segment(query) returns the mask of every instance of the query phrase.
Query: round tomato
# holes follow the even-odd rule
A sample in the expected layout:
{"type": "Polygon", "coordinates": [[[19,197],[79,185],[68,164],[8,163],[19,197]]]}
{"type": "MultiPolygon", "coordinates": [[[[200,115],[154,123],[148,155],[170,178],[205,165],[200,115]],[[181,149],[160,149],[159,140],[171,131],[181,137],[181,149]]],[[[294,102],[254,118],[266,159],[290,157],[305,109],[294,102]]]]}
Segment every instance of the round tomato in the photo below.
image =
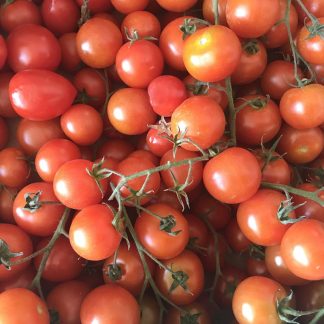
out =
{"type": "Polygon", "coordinates": [[[246,250],[247,250],[251,243],[249,239],[245,236],[239,226],[236,218],[233,218],[227,225],[224,230],[224,235],[227,242],[233,251],[238,252],[242,252],[246,250]]]}
{"type": "MultiPolygon", "coordinates": [[[[213,8],[213,0],[203,0],[202,11],[204,19],[208,21],[212,24],[214,24],[215,20],[215,14],[213,8]]],[[[227,0],[218,0],[218,7],[219,23],[226,26],[227,25],[226,18],[226,8],[227,0]]]]}
{"type": "MultiPolygon", "coordinates": [[[[91,13],[98,13],[111,9],[111,0],[89,0],[88,3],[88,9],[89,9],[91,13]]],[[[76,0],[77,4],[81,7],[83,3],[83,0],[76,0]]]]}
{"type": "Polygon", "coordinates": [[[7,188],[4,188],[0,189],[0,217],[1,223],[6,223],[15,224],[15,221],[13,217],[13,203],[16,196],[18,192],[18,190],[19,189],[6,187],[7,188]]]}
{"type": "Polygon", "coordinates": [[[192,7],[196,4],[198,0],[183,0],[179,1],[167,0],[156,0],[159,5],[164,9],[168,11],[175,12],[182,12],[186,11],[192,7]]]}
{"type": "Polygon", "coordinates": [[[5,121],[1,116],[0,119],[0,150],[4,148],[6,145],[9,139],[9,134],[7,125],[5,121]]]}
{"type": "Polygon", "coordinates": [[[129,14],[129,13],[141,10],[144,10],[149,3],[151,1],[147,0],[135,0],[131,1],[123,0],[111,0],[111,2],[114,8],[119,12],[125,14],[129,14]]]}
{"type": "Polygon", "coordinates": [[[167,139],[165,133],[160,133],[158,129],[151,128],[147,133],[146,140],[146,144],[151,152],[156,156],[161,157],[168,151],[172,149],[173,145],[172,142],[167,139]]]}
{"type": "Polygon", "coordinates": [[[62,35],[59,39],[62,54],[61,63],[61,67],[65,70],[71,72],[73,72],[77,70],[81,64],[81,60],[77,52],[76,43],[76,33],[67,33],[62,35]]]}
{"type": "Polygon", "coordinates": [[[9,83],[14,74],[10,72],[3,72],[1,73],[0,74],[0,116],[7,118],[17,117],[18,116],[11,104],[10,101],[8,89],[9,87],[9,83]]]}
{"type": "Polygon", "coordinates": [[[109,139],[100,144],[97,153],[97,158],[100,158],[105,157],[105,159],[110,158],[116,159],[116,160],[120,161],[126,158],[130,153],[134,151],[134,149],[133,145],[129,142],[123,139],[109,139]]]}

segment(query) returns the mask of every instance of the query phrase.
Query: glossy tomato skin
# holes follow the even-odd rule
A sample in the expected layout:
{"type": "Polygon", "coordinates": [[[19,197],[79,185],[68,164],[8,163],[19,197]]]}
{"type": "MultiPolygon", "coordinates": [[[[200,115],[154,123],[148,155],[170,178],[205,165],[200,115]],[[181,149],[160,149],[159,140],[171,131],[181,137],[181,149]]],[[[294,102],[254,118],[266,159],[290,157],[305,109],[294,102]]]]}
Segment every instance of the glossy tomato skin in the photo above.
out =
{"type": "Polygon", "coordinates": [[[130,2],[131,1],[123,0],[111,0],[111,2],[113,6],[117,11],[121,13],[126,14],[140,10],[144,10],[146,8],[150,1],[148,0],[138,0],[130,2]]]}
{"type": "Polygon", "coordinates": [[[143,211],[138,217],[135,223],[135,230],[142,245],[154,256],[160,259],[166,260],[177,256],[184,250],[189,240],[189,226],[187,221],[181,212],[165,204],[152,204],[147,207],[148,212],[143,211]],[[150,212],[160,216],[160,217],[165,218],[171,215],[177,224],[172,228],[172,232],[180,231],[176,236],[172,235],[160,229],[160,220],[150,214],[150,212]]]}
{"type": "Polygon", "coordinates": [[[59,200],[67,207],[75,209],[81,209],[87,206],[100,203],[108,187],[107,179],[99,180],[102,188],[102,193],[94,178],[87,173],[87,170],[91,171],[93,166],[93,162],[81,159],[75,159],[64,163],[58,170],[55,175],[53,182],[53,186],[55,194],[59,200]],[[83,192],[80,192],[80,188],[82,188],[83,192]]]}
{"type": "Polygon", "coordinates": [[[192,76],[198,80],[206,82],[216,82],[224,79],[233,73],[237,67],[239,63],[242,51],[240,41],[233,31],[226,27],[219,25],[214,26],[210,26],[199,30],[185,39],[183,50],[183,61],[187,70],[192,76]]]}
{"type": "Polygon", "coordinates": [[[27,323],[50,324],[50,319],[49,313],[45,302],[41,298],[34,293],[28,289],[24,288],[14,288],[3,292],[0,296],[0,308],[1,306],[0,322],[5,323],[27,323]]]}
{"type": "Polygon", "coordinates": [[[34,182],[21,189],[14,200],[13,209],[13,214],[16,224],[28,233],[37,236],[48,236],[53,234],[64,212],[64,206],[60,204],[55,195],[53,189],[52,184],[43,182],[34,182]],[[58,204],[43,204],[36,210],[30,211],[25,209],[26,201],[25,195],[29,193],[31,197],[40,190],[40,204],[44,201],[56,202],[58,204]]]}
{"type": "Polygon", "coordinates": [[[60,323],[65,324],[69,324],[78,323],[80,320],[80,312],[81,304],[86,295],[90,292],[91,289],[88,283],[77,280],[71,280],[59,284],[54,287],[49,293],[46,298],[46,302],[49,309],[57,311],[60,319],[60,323]]]}
{"type": "Polygon", "coordinates": [[[279,18],[280,11],[280,7],[279,0],[266,0],[261,2],[257,0],[228,0],[226,7],[226,18],[227,22],[230,27],[239,37],[246,38],[256,38],[261,36],[265,34],[276,22],[279,18]],[[260,12],[266,13],[266,16],[261,16],[260,12]]]}
{"type": "Polygon", "coordinates": [[[111,324],[119,323],[122,324],[140,324],[140,308],[136,300],[131,293],[130,293],[125,289],[115,284],[107,284],[98,287],[91,291],[85,298],[82,303],[80,312],[81,322],[85,324],[91,324],[94,320],[100,323],[111,324]],[[127,311],[124,309],[127,304],[127,311]]]}
{"type": "Polygon", "coordinates": [[[66,139],[54,139],[49,141],[42,146],[37,153],[35,159],[35,164],[36,170],[38,174],[44,181],[49,182],[53,182],[56,171],[66,162],[72,160],[81,158],[81,153],[79,147],[72,142],[66,139]]]}
{"type": "Polygon", "coordinates": [[[85,259],[95,261],[102,260],[111,256],[118,247],[121,239],[121,235],[115,228],[112,223],[114,216],[111,208],[107,205],[95,204],[84,208],[75,216],[71,224],[69,232],[70,242],[76,253],[85,259]]]}
{"type": "Polygon", "coordinates": [[[162,133],[160,134],[158,130],[153,128],[151,128],[147,133],[146,140],[146,144],[151,152],[155,155],[159,157],[161,157],[168,151],[172,149],[172,142],[165,138],[166,134],[162,133]]]}
{"type": "Polygon", "coordinates": [[[306,219],[292,225],[283,237],[281,244],[281,254],[285,263],[286,263],[287,267],[292,273],[301,278],[308,280],[320,280],[324,279],[324,253],[323,249],[324,233],[324,223],[314,219],[306,219]]]}
{"type": "MultiPolygon", "coordinates": [[[[253,196],[239,205],[237,212],[237,218],[238,224],[242,231],[247,237],[250,240],[255,244],[265,246],[279,245],[282,238],[290,226],[289,224],[282,224],[278,218],[278,210],[281,204],[287,199],[284,194],[271,189],[261,189],[253,196]]],[[[295,214],[293,210],[288,216],[290,218],[295,218],[295,214]]]]}
{"type": "Polygon", "coordinates": [[[208,161],[204,168],[203,175],[204,184],[208,192],[216,199],[222,202],[232,204],[243,202],[253,196],[259,188],[261,181],[261,171],[258,165],[257,159],[248,150],[236,147],[234,148],[229,148],[208,161]]]}
{"type": "Polygon", "coordinates": [[[23,25],[16,28],[10,33],[7,39],[8,51],[8,64],[14,72],[17,72],[28,69],[37,69],[54,70],[59,66],[61,59],[61,49],[58,41],[54,35],[47,29],[39,25],[29,24],[27,25],[23,25]]]}
{"type": "Polygon", "coordinates": [[[116,25],[110,21],[102,18],[92,18],[85,22],[81,27],[77,33],[76,41],[78,54],[83,62],[87,65],[93,68],[105,68],[110,66],[114,63],[117,52],[122,44],[122,34],[116,25]]]}
{"type": "MultiPolygon", "coordinates": [[[[33,247],[31,239],[28,234],[19,227],[15,225],[9,224],[0,224],[0,239],[7,243],[8,247],[11,252],[22,252],[24,255],[9,259],[12,261],[16,261],[33,253],[33,247]]],[[[30,262],[31,261],[28,261],[12,266],[10,270],[7,270],[4,265],[0,265],[0,281],[5,281],[13,278],[27,268],[30,262]]]]}
{"type": "Polygon", "coordinates": [[[11,103],[17,114],[24,118],[37,121],[42,121],[52,119],[64,113],[71,105],[76,95],[76,90],[72,84],[66,79],[60,75],[52,71],[36,69],[31,69],[16,73],[9,83],[9,94],[11,103]]]}
{"type": "Polygon", "coordinates": [[[124,88],[116,91],[111,97],[108,103],[107,108],[108,119],[114,128],[122,134],[131,135],[138,135],[144,133],[148,130],[148,125],[155,124],[156,116],[149,101],[149,97],[146,90],[133,88],[124,88]]]}
{"type": "MultiPolygon", "coordinates": [[[[324,64],[324,40],[320,35],[316,35],[312,37],[308,28],[311,28],[313,23],[309,23],[302,27],[297,36],[297,48],[304,59],[308,62],[312,64],[324,64]]],[[[324,16],[318,19],[319,24],[324,24],[324,16]]]]}
{"type": "Polygon", "coordinates": [[[178,285],[174,290],[170,291],[171,286],[173,281],[172,274],[168,271],[162,268],[157,268],[155,274],[155,281],[158,287],[163,294],[173,302],[178,305],[186,305],[190,304],[196,300],[202,292],[204,284],[204,273],[203,266],[199,258],[195,253],[188,250],[184,250],[181,254],[173,258],[167,260],[163,262],[165,266],[171,268],[174,272],[181,271],[187,274],[189,277],[186,283],[189,291],[187,291],[182,287],[178,285]]]}
{"type": "Polygon", "coordinates": [[[279,109],[276,103],[270,99],[269,100],[265,97],[260,95],[248,95],[238,99],[235,102],[235,107],[239,107],[246,101],[259,99],[263,102],[261,107],[253,107],[253,105],[248,105],[238,112],[236,118],[236,128],[238,141],[246,145],[260,145],[261,142],[266,143],[273,139],[280,130],[282,120],[279,109]]]}
{"type": "MultiPolygon", "coordinates": [[[[74,279],[79,276],[83,268],[84,260],[79,257],[73,250],[70,244],[68,238],[61,236],[56,240],[52,249],[46,262],[44,270],[42,273],[42,278],[54,282],[61,282],[74,279]]],[[[48,237],[41,240],[37,245],[36,250],[39,250],[45,247],[50,241],[51,237],[48,237]]],[[[43,255],[42,253],[34,258],[33,262],[36,270],[39,268],[43,255]]]]}
{"type": "Polygon", "coordinates": [[[127,86],[137,88],[146,88],[152,80],[162,74],[164,63],[162,52],[157,45],[148,40],[142,39],[143,40],[138,40],[132,43],[130,42],[125,43],[118,51],[116,55],[116,67],[118,75],[127,86]]]}
{"type": "Polygon", "coordinates": [[[225,116],[223,110],[219,104],[218,104],[212,99],[205,96],[193,96],[182,102],[174,111],[171,116],[171,131],[173,136],[180,135],[178,136],[184,135],[184,137],[189,139],[194,143],[183,143],[181,146],[185,149],[191,151],[199,151],[199,149],[207,149],[218,141],[224,133],[225,127],[225,116]],[[213,123],[209,123],[212,118],[213,123]]]}
{"type": "Polygon", "coordinates": [[[156,0],[159,5],[163,8],[168,11],[175,12],[183,12],[189,9],[194,6],[197,2],[197,0],[189,0],[175,1],[177,2],[170,0],[156,0]]]}
{"type": "Polygon", "coordinates": [[[317,84],[309,84],[304,87],[300,88],[293,88],[285,92],[280,101],[280,112],[283,118],[287,124],[294,128],[299,129],[304,129],[313,128],[321,125],[324,121],[324,86],[317,84]]]}
{"type": "Polygon", "coordinates": [[[254,277],[249,277],[240,283],[234,293],[232,305],[233,310],[236,320],[241,324],[257,324],[261,323],[274,324],[280,324],[281,322],[278,315],[276,307],[276,300],[286,297],[286,291],[279,283],[269,278],[258,276],[252,276],[254,277]]]}

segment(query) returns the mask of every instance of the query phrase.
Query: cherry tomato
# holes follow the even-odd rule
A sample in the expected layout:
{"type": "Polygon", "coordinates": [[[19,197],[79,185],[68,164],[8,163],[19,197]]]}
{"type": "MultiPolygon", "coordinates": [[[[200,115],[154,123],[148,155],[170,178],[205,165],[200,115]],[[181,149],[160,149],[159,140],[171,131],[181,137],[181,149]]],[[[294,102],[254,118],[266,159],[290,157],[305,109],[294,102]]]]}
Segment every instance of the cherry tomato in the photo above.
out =
{"type": "MultiPolygon", "coordinates": [[[[89,0],[88,3],[88,9],[89,9],[91,13],[98,13],[103,12],[110,9],[111,7],[111,0],[89,0]]],[[[83,3],[83,0],[76,0],[77,4],[81,7],[83,3]]]]}
{"type": "Polygon", "coordinates": [[[7,125],[5,121],[1,116],[0,118],[0,150],[4,148],[6,145],[9,139],[9,136],[8,129],[7,125]]]}
{"type": "Polygon", "coordinates": [[[125,140],[121,139],[110,139],[105,141],[104,141],[99,148],[97,154],[97,158],[102,158],[102,157],[115,159],[119,161],[125,159],[134,149],[133,145],[129,142],[125,140]]]}
{"type": "Polygon", "coordinates": [[[129,14],[129,13],[141,10],[143,10],[146,8],[150,1],[148,0],[134,0],[130,2],[131,1],[123,0],[111,0],[111,2],[114,8],[119,12],[125,14],[129,14]]]}
{"type": "MultiPolygon", "coordinates": [[[[203,0],[202,8],[203,18],[213,24],[215,21],[215,14],[213,8],[213,0],[203,0]]],[[[226,26],[227,25],[226,18],[226,8],[227,0],[218,0],[218,7],[219,23],[226,26]]]]}
{"type": "Polygon", "coordinates": [[[249,239],[245,236],[239,226],[236,218],[233,218],[227,225],[224,230],[224,235],[227,242],[233,251],[238,252],[242,252],[246,250],[247,250],[251,243],[249,239]]]}
{"type": "Polygon", "coordinates": [[[18,191],[18,189],[14,188],[5,187],[0,190],[0,217],[1,223],[4,223],[15,224],[15,221],[13,217],[13,203],[15,198],[18,191]]]}
{"type": "Polygon", "coordinates": [[[151,128],[147,133],[146,139],[146,143],[150,151],[154,154],[159,157],[161,157],[168,151],[172,149],[172,142],[167,139],[165,133],[160,133],[158,129],[151,128]]]}
{"type": "Polygon", "coordinates": [[[182,12],[186,11],[192,7],[196,4],[198,0],[187,0],[175,1],[177,2],[170,0],[156,0],[157,3],[164,9],[168,11],[177,12],[182,12]]]}
{"type": "Polygon", "coordinates": [[[10,102],[8,89],[9,87],[9,83],[13,75],[13,73],[9,72],[3,72],[1,73],[0,74],[0,116],[7,118],[17,117],[18,116],[14,109],[13,108],[10,102]]]}
{"type": "Polygon", "coordinates": [[[76,41],[76,33],[65,33],[58,39],[60,44],[62,56],[61,61],[61,66],[64,70],[73,72],[77,70],[80,66],[81,64],[81,60],[77,52],[76,41]]]}

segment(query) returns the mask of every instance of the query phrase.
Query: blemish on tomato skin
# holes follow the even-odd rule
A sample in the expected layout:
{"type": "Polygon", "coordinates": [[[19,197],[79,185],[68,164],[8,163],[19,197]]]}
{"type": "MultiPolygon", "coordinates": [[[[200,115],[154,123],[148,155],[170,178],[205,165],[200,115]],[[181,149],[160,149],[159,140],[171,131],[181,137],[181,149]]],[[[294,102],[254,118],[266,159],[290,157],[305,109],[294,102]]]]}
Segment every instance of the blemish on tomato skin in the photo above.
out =
{"type": "Polygon", "coordinates": [[[40,315],[42,315],[44,312],[43,306],[40,304],[38,304],[37,307],[37,313],[40,315]]]}

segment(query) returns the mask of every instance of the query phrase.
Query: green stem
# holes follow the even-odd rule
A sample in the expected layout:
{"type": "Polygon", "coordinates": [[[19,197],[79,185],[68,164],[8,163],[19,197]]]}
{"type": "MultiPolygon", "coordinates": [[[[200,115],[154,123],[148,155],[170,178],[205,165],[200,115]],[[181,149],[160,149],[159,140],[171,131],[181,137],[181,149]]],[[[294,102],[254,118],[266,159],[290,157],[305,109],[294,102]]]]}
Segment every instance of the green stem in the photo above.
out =
{"type": "Polygon", "coordinates": [[[310,324],[318,324],[320,323],[320,319],[324,316],[324,308],[321,308],[309,323],[310,324]]]}
{"type": "Polygon", "coordinates": [[[230,77],[228,77],[225,79],[226,89],[226,93],[228,98],[229,108],[229,117],[230,121],[229,125],[230,129],[230,135],[231,141],[233,146],[236,146],[236,113],[234,103],[232,86],[230,77]]]}
{"type": "Polygon", "coordinates": [[[220,1],[216,0],[212,0],[212,8],[214,15],[214,24],[217,25],[219,24],[219,18],[218,3],[220,1]]]}

